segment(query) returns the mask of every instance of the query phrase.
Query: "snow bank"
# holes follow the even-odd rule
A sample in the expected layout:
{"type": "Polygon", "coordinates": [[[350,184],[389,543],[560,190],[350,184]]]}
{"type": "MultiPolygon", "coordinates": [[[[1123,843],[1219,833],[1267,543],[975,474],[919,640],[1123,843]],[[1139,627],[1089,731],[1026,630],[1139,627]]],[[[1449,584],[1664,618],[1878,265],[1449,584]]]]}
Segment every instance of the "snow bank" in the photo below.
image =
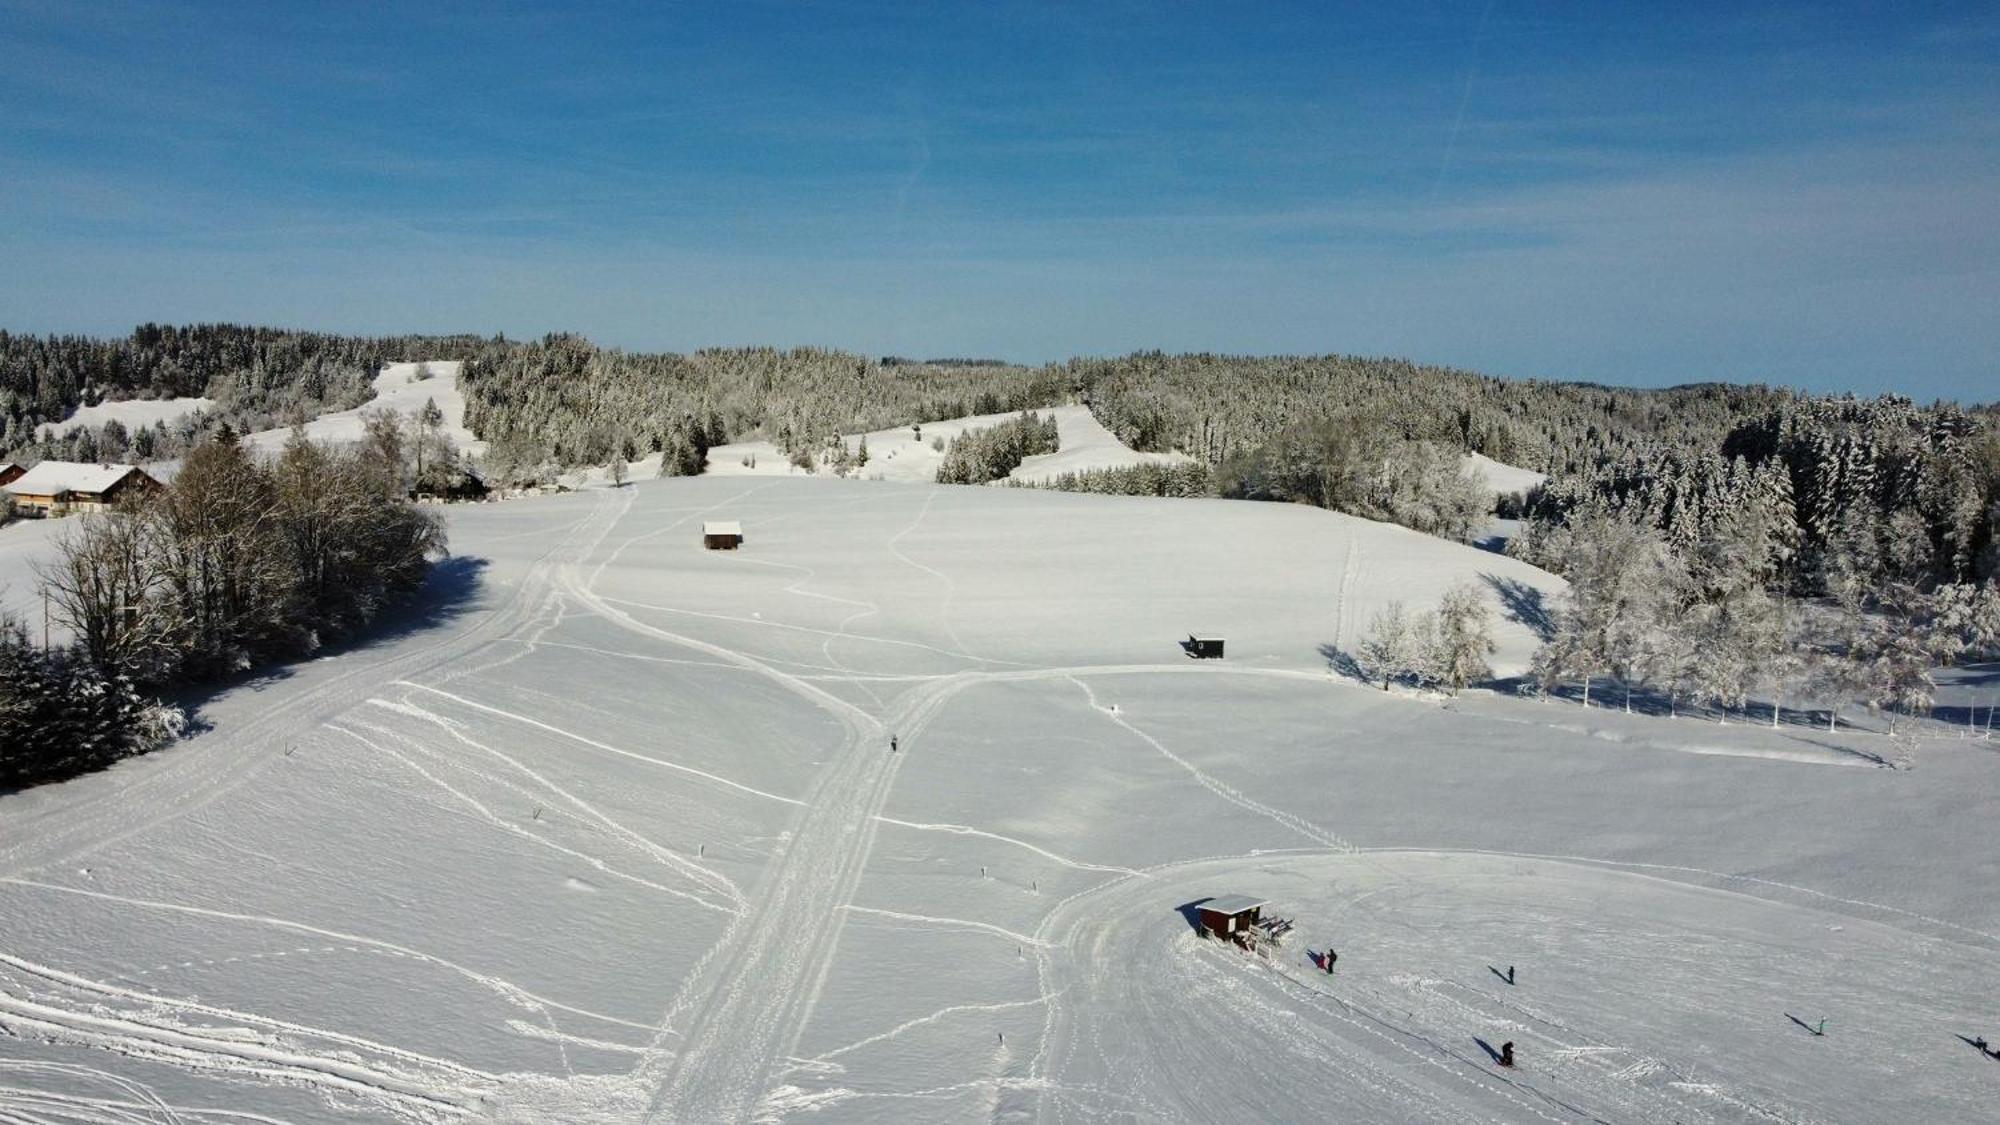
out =
{"type": "Polygon", "coordinates": [[[203,397],[181,397],[162,399],[135,399],[103,402],[93,406],[82,407],[60,422],[44,422],[37,429],[37,436],[43,438],[57,436],[79,426],[94,430],[111,421],[118,421],[130,431],[152,428],[156,423],[164,423],[170,428],[181,419],[194,413],[212,411],[217,404],[214,400],[203,397]]]}
{"type": "Polygon", "coordinates": [[[1135,451],[1125,445],[1084,406],[1067,406],[1055,409],[1059,433],[1059,450],[1055,453],[1029,457],[1010,475],[1012,479],[1028,482],[1048,481],[1063,474],[1144,464],[1172,464],[1193,462],[1193,458],[1177,452],[1164,454],[1135,451]]]}
{"type": "MultiPolygon", "coordinates": [[[[933,483],[945,453],[931,444],[941,438],[946,444],[968,430],[988,428],[1018,417],[1019,411],[934,421],[843,437],[849,449],[858,450],[864,436],[871,460],[855,474],[858,478],[913,483],[933,483]]],[[[1068,405],[1033,411],[1058,421],[1059,452],[1030,457],[1010,475],[1016,480],[1042,481],[1065,473],[1146,463],[1173,463],[1191,460],[1180,454],[1141,453],[1125,446],[1082,405],[1068,405]]],[[[714,447],[709,452],[706,474],[720,476],[778,476],[805,475],[768,441],[746,441],[714,447]]]]}
{"type": "Polygon", "coordinates": [[[1499,495],[1526,491],[1541,484],[1547,479],[1545,474],[1496,461],[1477,452],[1466,453],[1464,464],[1483,484],[1489,490],[1499,495]]]}
{"type": "MultiPolygon", "coordinates": [[[[383,409],[414,417],[428,401],[435,401],[444,418],[443,432],[462,453],[483,454],[485,447],[464,425],[464,398],[457,385],[461,364],[458,360],[390,364],[374,379],[374,397],[360,408],[325,414],[304,424],[306,435],[316,441],[347,445],[362,440],[365,430],[362,414],[383,409]],[[418,378],[418,368],[428,368],[429,378],[418,378]]],[[[251,448],[267,452],[281,450],[291,431],[288,427],[249,434],[244,440],[251,448]]]]}

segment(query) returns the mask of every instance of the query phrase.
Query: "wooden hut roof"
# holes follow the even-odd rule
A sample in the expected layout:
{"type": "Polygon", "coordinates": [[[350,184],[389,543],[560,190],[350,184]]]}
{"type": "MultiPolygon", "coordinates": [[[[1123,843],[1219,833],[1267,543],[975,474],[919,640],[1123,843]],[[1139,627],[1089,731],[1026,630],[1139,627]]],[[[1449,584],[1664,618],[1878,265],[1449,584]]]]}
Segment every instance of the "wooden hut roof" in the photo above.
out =
{"type": "Polygon", "coordinates": [[[740,522],[732,520],[726,521],[704,521],[702,527],[704,536],[719,535],[731,535],[740,537],[743,533],[740,522]]]}
{"type": "Polygon", "coordinates": [[[1268,900],[1242,895],[1233,894],[1214,897],[1197,904],[1197,909],[1204,912],[1211,912],[1232,915],[1243,913],[1267,904],[1268,900]]]}

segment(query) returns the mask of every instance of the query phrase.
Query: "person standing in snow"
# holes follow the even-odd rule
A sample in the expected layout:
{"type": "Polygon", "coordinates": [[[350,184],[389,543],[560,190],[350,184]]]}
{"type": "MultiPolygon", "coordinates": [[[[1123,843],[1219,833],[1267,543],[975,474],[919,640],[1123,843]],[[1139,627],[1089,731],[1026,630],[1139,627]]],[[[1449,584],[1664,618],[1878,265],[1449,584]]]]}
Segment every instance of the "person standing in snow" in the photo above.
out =
{"type": "Polygon", "coordinates": [[[896,735],[892,733],[890,741],[890,746],[892,753],[898,751],[898,739],[896,735]]]}
{"type": "Polygon", "coordinates": [[[1502,1044],[1499,1066],[1506,1068],[1514,1068],[1514,1042],[1507,1041],[1502,1044]]]}

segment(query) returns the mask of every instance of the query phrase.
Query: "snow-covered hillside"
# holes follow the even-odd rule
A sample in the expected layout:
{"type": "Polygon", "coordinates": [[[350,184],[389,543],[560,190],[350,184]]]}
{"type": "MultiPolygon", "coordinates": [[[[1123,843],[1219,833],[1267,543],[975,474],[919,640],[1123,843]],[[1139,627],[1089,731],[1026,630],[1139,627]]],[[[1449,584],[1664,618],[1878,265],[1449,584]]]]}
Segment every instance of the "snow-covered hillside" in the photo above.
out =
{"type": "MultiPolygon", "coordinates": [[[[1018,417],[1018,412],[964,417],[847,436],[843,439],[851,450],[858,450],[864,437],[871,459],[855,475],[869,479],[926,483],[934,481],[945,453],[932,444],[938,441],[949,442],[968,430],[990,427],[1018,417]]],[[[1171,463],[1189,460],[1184,455],[1137,452],[1124,445],[1083,406],[1069,404],[1035,412],[1056,417],[1060,445],[1057,453],[1030,457],[1010,475],[1014,480],[1044,481],[1063,473],[1147,463],[1171,463]]],[[[777,476],[802,475],[770,441],[748,441],[713,447],[709,452],[706,473],[719,476],[777,476]]],[[[634,466],[634,473],[643,473],[641,466],[634,466]]]]}
{"type": "MultiPolygon", "coordinates": [[[[1560,583],[1522,563],[1303,506],[705,476],[448,510],[454,549],[409,628],[222,696],[204,710],[213,728],[170,750],[0,802],[0,1117],[65,1122],[1620,1121],[1986,1120],[1999,1065],[1957,1037],[1998,1039],[1987,986],[2000,966],[2000,858],[1978,843],[2000,810],[1999,759],[1981,742],[1938,742],[1913,772],[1875,768],[1878,736],[1663,720],[1471,693],[1445,705],[1331,679],[1321,645],[1345,646],[1390,597],[1421,606],[1466,579],[1529,619],[1560,583]],[[1195,936],[1181,908],[1227,892],[1262,896],[1298,929],[1268,960],[1195,936]],[[1174,642],[1192,628],[1227,636],[1226,660],[1188,661],[1174,642]],[[742,520],[742,551],[702,551],[702,519],[742,520]],[[1501,1070],[1482,1048],[1509,1042],[1520,1066],[1501,1070]],[[1341,955],[1332,976],[1313,966],[1329,942],[1341,955]]],[[[1508,622],[1498,662],[1518,668],[1533,635],[1508,622]]]]}
{"type": "Polygon", "coordinates": [[[79,408],[61,422],[44,422],[37,429],[37,436],[43,438],[58,436],[77,426],[95,431],[109,421],[118,421],[129,431],[148,428],[162,422],[171,427],[182,418],[195,413],[211,411],[216,405],[216,401],[203,397],[182,397],[162,399],[136,399],[106,402],[79,408]]]}
{"type": "Polygon", "coordinates": [[[1465,454],[1465,465],[1482,483],[1486,489],[1497,494],[1505,494],[1528,491],[1546,481],[1546,474],[1503,463],[1476,452],[1465,454]]]}
{"type": "MultiPolygon", "coordinates": [[[[314,440],[342,444],[360,441],[364,433],[363,413],[384,410],[412,416],[420,412],[427,401],[435,401],[444,419],[442,431],[462,453],[483,454],[485,446],[464,425],[464,399],[456,384],[461,365],[458,361],[435,361],[427,363],[398,363],[387,365],[374,381],[375,397],[359,408],[325,414],[305,424],[306,434],[314,440]],[[419,378],[420,370],[428,372],[428,377],[419,378]]],[[[253,448],[271,453],[281,449],[291,430],[277,429],[247,435],[245,441],[253,448]]]]}

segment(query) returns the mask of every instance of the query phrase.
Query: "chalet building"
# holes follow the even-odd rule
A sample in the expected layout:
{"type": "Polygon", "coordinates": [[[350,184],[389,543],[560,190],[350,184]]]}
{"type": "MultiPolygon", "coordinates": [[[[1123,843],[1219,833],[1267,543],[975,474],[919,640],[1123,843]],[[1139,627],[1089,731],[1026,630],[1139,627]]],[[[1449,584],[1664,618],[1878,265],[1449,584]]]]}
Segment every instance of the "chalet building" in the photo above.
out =
{"type": "Polygon", "coordinates": [[[26,468],[10,462],[0,462],[0,489],[26,473],[26,468]]]}
{"type": "Polygon", "coordinates": [[[0,489],[12,496],[18,514],[48,517],[62,516],[107,508],[128,497],[156,492],[165,486],[137,466],[43,461],[32,468],[0,483],[0,489]]]}
{"type": "Polygon", "coordinates": [[[732,550],[741,546],[744,540],[742,529],[739,521],[704,521],[702,528],[703,545],[709,550],[732,550]]]}
{"type": "Polygon", "coordinates": [[[1222,637],[1212,634],[1191,634],[1181,645],[1189,657],[1195,659],[1220,659],[1224,657],[1225,642],[1222,637]]]}

